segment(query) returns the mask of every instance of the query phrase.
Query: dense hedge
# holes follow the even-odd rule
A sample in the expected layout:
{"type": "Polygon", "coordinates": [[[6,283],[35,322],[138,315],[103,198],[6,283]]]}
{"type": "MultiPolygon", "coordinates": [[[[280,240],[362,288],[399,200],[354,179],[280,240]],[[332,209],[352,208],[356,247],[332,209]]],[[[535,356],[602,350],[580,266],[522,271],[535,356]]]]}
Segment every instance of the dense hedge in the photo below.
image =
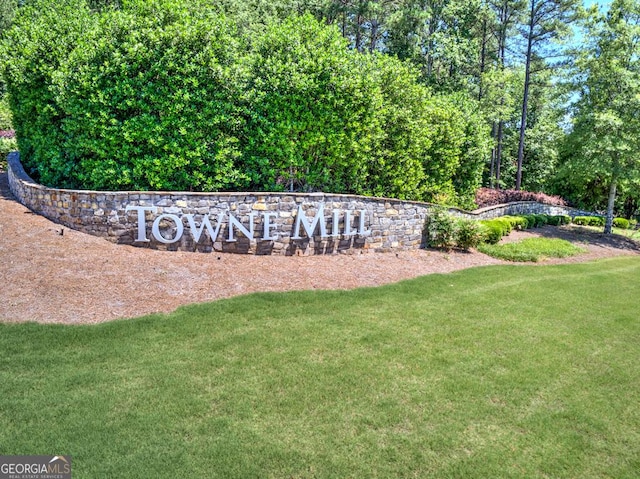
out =
{"type": "Polygon", "coordinates": [[[191,4],[189,0],[123,0],[120,9],[89,10],[84,0],[37,0],[21,9],[4,45],[3,74],[6,80],[21,154],[27,170],[47,185],[75,188],[157,190],[287,190],[343,192],[471,205],[489,147],[488,132],[479,126],[474,100],[459,96],[434,95],[418,81],[417,71],[392,57],[375,54],[363,55],[350,50],[338,31],[304,15],[239,33],[234,23],[200,2],[191,4]]]}

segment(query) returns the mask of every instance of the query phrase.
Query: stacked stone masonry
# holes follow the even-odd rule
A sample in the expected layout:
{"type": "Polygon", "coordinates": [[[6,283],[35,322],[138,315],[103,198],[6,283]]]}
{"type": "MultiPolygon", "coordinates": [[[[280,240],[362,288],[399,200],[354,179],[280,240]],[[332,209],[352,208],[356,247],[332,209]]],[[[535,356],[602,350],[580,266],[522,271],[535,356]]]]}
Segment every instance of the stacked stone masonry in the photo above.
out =
{"type": "MultiPolygon", "coordinates": [[[[196,193],[176,192],[110,192],[56,189],[37,184],[25,172],[19,160],[19,154],[15,152],[8,156],[8,177],[11,191],[23,205],[57,223],[113,242],[157,249],[210,252],[214,251],[253,254],[303,255],[343,253],[384,252],[424,248],[424,221],[435,206],[427,203],[324,193],[196,193]]],[[[590,213],[569,208],[545,205],[533,202],[518,202],[470,212],[454,209],[449,211],[456,216],[477,219],[492,218],[508,214],[538,213],[576,216],[590,213]]]]}

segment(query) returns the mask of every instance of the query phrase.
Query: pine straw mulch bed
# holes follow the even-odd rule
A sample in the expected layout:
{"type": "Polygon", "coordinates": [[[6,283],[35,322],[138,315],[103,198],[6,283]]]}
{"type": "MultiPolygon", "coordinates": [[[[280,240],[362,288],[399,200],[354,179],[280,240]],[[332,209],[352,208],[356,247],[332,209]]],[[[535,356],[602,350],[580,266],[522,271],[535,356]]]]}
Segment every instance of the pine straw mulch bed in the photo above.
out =
{"type": "MultiPolygon", "coordinates": [[[[0,173],[0,321],[80,324],[95,323],[159,312],[169,312],[184,304],[211,301],[227,297],[259,291],[282,291],[312,289],[345,289],[382,285],[431,273],[446,273],[465,268],[506,263],[476,252],[420,250],[411,252],[295,257],[257,256],[210,253],[166,252],[113,244],[102,239],[64,228],[32,212],[17,202],[8,189],[7,174],[0,173]]],[[[546,227],[534,231],[514,232],[504,241],[513,241],[532,236],[561,237],[585,247],[587,252],[575,257],[559,260],[549,260],[543,264],[577,262],[612,256],[640,254],[640,244],[618,236],[607,236],[583,229],[546,227]]]]}

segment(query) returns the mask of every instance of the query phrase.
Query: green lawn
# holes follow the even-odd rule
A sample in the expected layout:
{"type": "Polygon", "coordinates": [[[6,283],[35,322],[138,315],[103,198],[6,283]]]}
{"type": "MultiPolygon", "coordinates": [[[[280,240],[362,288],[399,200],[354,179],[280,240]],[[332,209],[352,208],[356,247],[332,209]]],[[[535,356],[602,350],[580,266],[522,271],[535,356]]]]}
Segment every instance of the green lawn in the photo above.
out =
{"type": "Polygon", "coordinates": [[[640,257],[573,265],[488,267],[426,277],[386,287],[345,292],[310,292],[254,295],[182,308],[173,314],[91,326],[0,325],[0,454],[71,454],[75,478],[538,478],[637,478],[640,473],[640,257]]]}
{"type": "Polygon", "coordinates": [[[491,244],[483,243],[478,246],[478,250],[487,255],[503,260],[519,262],[536,262],[550,258],[562,258],[576,255],[585,252],[585,249],[579,247],[574,245],[568,241],[555,238],[528,238],[520,241],[500,244],[491,244]]]}

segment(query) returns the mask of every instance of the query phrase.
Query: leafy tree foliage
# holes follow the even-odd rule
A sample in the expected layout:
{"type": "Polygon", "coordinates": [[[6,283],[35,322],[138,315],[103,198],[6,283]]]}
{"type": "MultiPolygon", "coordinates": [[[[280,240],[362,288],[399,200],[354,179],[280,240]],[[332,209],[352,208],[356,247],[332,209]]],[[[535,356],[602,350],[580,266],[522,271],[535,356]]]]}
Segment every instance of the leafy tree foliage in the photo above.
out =
{"type": "MultiPolygon", "coordinates": [[[[23,159],[31,172],[48,184],[120,188],[329,190],[443,202],[472,208],[475,189],[481,185],[562,191],[584,206],[600,206],[599,185],[607,183],[606,174],[592,172],[588,179],[565,181],[569,161],[556,176],[567,113],[551,60],[558,52],[556,41],[567,36],[577,1],[573,0],[61,0],[0,0],[0,37],[18,14],[17,24],[2,50],[2,68],[9,87],[23,159]]],[[[634,180],[623,175],[618,182],[618,207],[633,210],[634,180]]],[[[0,78],[0,122],[9,125],[8,115],[2,114],[3,86],[0,78]]],[[[570,147],[572,157],[583,151],[570,147]]]]}
{"type": "Polygon", "coordinates": [[[550,39],[558,38],[569,33],[569,25],[575,18],[577,8],[579,4],[578,0],[528,0],[528,11],[527,22],[523,29],[523,35],[526,41],[525,75],[520,124],[516,180],[516,190],[521,189],[522,179],[522,171],[523,165],[530,89],[532,84],[532,67],[535,55],[542,57],[544,49],[550,39]]]}
{"type": "Polygon", "coordinates": [[[633,186],[640,177],[640,140],[637,134],[640,127],[640,98],[638,94],[640,87],[640,60],[638,53],[640,38],[640,4],[631,0],[614,0],[607,14],[603,15],[595,8],[589,12],[586,24],[588,43],[577,55],[575,62],[575,72],[580,94],[572,133],[567,137],[568,160],[564,167],[565,171],[584,171],[582,175],[571,178],[584,188],[590,183],[594,186],[599,184],[605,187],[607,192],[607,219],[604,232],[610,233],[614,216],[615,202],[619,186],[633,186]]]}
{"type": "Polygon", "coordinates": [[[93,188],[182,190],[191,189],[210,191],[242,186],[246,179],[237,162],[239,155],[237,133],[240,123],[236,110],[239,88],[243,85],[242,72],[237,63],[240,46],[231,26],[216,14],[206,10],[191,11],[183,2],[169,1],[157,4],[141,1],[129,3],[126,9],[106,12],[73,52],[54,83],[58,102],[65,114],[62,125],[65,141],[58,154],[70,168],[64,180],[76,185],[89,185],[93,188]]]}
{"type": "Polygon", "coordinates": [[[64,113],[56,100],[56,94],[53,88],[54,78],[80,40],[87,28],[91,28],[93,20],[84,0],[62,0],[55,2],[44,0],[35,0],[19,10],[12,28],[7,34],[7,41],[1,50],[3,73],[7,85],[14,126],[18,134],[18,146],[23,155],[25,167],[32,173],[37,172],[40,178],[50,184],[68,185],[66,179],[70,174],[71,166],[60,153],[64,148],[64,135],[61,127],[64,113]]]}
{"type": "Polygon", "coordinates": [[[367,86],[359,75],[353,75],[354,57],[346,48],[346,42],[336,30],[323,27],[310,16],[294,17],[282,23],[270,22],[262,34],[255,38],[248,62],[251,85],[247,92],[248,122],[246,133],[246,165],[254,188],[277,190],[289,189],[346,191],[358,175],[353,170],[357,144],[367,132],[367,118],[371,116],[371,97],[367,95],[367,86]]]}
{"type": "Polygon", "coordinates": [[[323,25],[309,15],[264,21],[263,28],[245,28],[202,1],[166,0],[128,0],[119,5],[89,5],[81,0],[40,0],[20,11],[5,46],[13,52],[13,60],[4,62],[22,155],[27,166],[44,184],[102,189],[228,190],[233,189],[328,191],[433,200],[455,204],[471,204],[487,149],[487,130],[478,126],[477,103],[463,94],[437,94],[419,82],[419,70],[390,56],[375,52],[366,56],[351,48],[337,28],[323,25]]]}

